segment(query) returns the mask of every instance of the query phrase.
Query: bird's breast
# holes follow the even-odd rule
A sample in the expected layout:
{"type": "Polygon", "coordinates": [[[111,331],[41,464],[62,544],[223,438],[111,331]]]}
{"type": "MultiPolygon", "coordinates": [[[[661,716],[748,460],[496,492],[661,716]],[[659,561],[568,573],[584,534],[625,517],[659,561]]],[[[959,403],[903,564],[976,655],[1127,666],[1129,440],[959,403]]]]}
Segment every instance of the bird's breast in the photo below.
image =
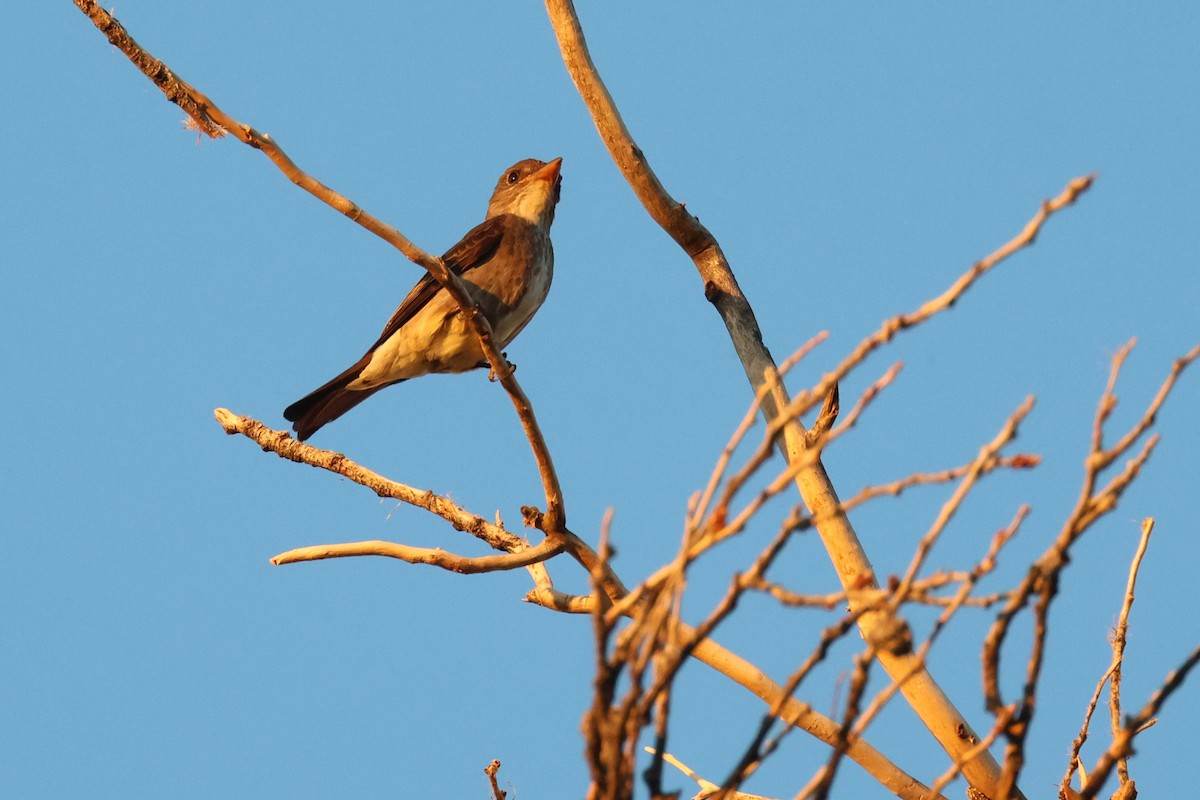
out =
{"type": "Polygon", "coordinates": [[[511,258],[505,258],[502,252],[496,259],[507,266],[494,270],[488,269],[489,286],[481,285],[480,303],[492,324],[498,346],[502,348],[508,345],[530,320],[547,298],[553,276],[553,249],[548,236],[534,228],[534,235],[529,236],[517,253],[509,254],[511,258]]]}

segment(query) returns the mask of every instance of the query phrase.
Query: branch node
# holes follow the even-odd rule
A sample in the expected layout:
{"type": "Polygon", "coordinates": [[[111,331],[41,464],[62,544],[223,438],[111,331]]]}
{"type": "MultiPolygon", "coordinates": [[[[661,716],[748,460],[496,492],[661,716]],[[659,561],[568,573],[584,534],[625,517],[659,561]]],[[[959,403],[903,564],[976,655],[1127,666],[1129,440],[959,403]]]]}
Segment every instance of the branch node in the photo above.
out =
{"type": "Polygon", "coordinates": [[[808,448],[816,447],[820,441],[832,428],[838,417],[840,410],[840,395],[839,384],[835,382],[825,397],[822,408],[811,429],[805,433],[806,444],[808,448]]]}
{"type": "Polygon", "coordinates": [[[537,508],[533,506],[522,506],[520,510],[522,515],[522,520],[525,527],[541,530],[543,530],[544,520],[544,514],[537,508]]]}
{"type": "Polygon", "coordinates": [[[715,305],[724,294],[716,284],[714,281],[709,280],[704,283],[704,296],[709,302],[715,305]]]}

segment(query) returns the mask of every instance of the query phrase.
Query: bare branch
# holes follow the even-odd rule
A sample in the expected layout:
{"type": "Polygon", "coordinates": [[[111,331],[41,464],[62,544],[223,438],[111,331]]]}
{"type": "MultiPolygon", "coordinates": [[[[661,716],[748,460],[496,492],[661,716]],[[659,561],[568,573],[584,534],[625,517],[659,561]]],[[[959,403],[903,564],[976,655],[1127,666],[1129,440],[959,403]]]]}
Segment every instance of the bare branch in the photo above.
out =
{"type": "Polygon", "coordinates": [[[997,436],[982,448],[951,497],[943,506],[937,518],[919,542],[914,555],[896,593],[897,600],[893,601],[893,607],[898,608],[900,602],[907,593],[926,557],[979,478],[984,474],[986,465],[994,461],[1001,449],[1015,438],[1020,424],[1033,408],[1034,400],[1028,396],[1019,408],[1015,410],[997,436]]]}
{"type": "MultiPolygon", "coordinates": [[[[809,446],[824,446],[853,427],[867,407],[897,378],[902,368],[902,363],[896,362],[885,373],[863,392],[850,412],[843,417],[841,423],[835,428],[830,429],[809,446]]],[[[833,397],[835,393],[831,393],[828,397],[833,397]]]]}
{"type": "Polygon", "coordinates": [[[323,469],[342,476],[371,490],[381,497],[388,497],[430,512],[449,522],[455,529],[469,533],[484,541],[494,549],[512,552],[524,549],[529,546],[527,541],[477,515],[471,514],[447,498],[426,490],[420,490],[386,478],[358,464],[342,454],[298,442],[288,432],[273,429],[251,418],[239,416],[221,407],[213,413],[227,434],[239,434],[257,443],[264,451],[272,452],[285,459],[323,469]]]}
{"type": "Polygon", "coordinates": [[[931,793],[939,793],[943,790],[961,773],[963,764],[973,757],[974,751],[983,751],[989,749],[1011,720],[1013,708],[1009,707],[1001,710],[994,721],[991,730],[968,751],[961,760],[955,762],[933,782],[930,788],[931,793]]]}
{"type": "MultiPolygon", "coordinates": [[[[756,771],[769,756],[774,753],[787,735],[794,729],[787,725],[773,737],[768,738],[776,720],[780,718],[781,707],[776,703],[762,719],[757,732],[746,748],[741,758],[723,785],[724,790],[735,790],[756,771]]],[[[862,606],[859,611],[852,611],[833,624],[823,630],[817,644],[798,668],[792,672],[783,687],[783,697],[791,698],[801,684],[818,664],[825,660],[832,646],[854,629],[858,618],[867,606],[862,606]]],[[[880,605],[887,599],[880,597],[880,605]]]]}
{"type": "MultiPolygon", "coordinates": [[[[844,591],[825,594],[806,594],[794,592],[774,582],[760,580],[748,583],[747,588],[768,594],[785,606],[818,608],[828,610],[850,602],[852,595],[856,604],[871,604],[879,602],[880,598],[890,598],[893,591],[885,589],[848,593],[844,591]]],[[[937,571],[920,580],[914,581],[903,602],[943,607],[953,603],[955,598],[933,594],[934,590],[955,584],[960,584],[969,579],[970,573],[959,571],[937,571]]],[[[987,608],[1007,599],[1007,594],[998,593],[984,596],[967,597],[962,604],[970,607],[987,608]]]]}
{"type": "Polygon", "coordinates": [[[1034,715],[1037,688],[1043,662],[1048,611],[1058,589],[1061,574],[1069,562],[1069,553],[1075,542],[1100,518],[1116,507],[1125,490],[1137,476],[1158,443],[1158,435],[1149,437],[1135,456],[1102,488],[1096,489],[1102,471],[1134,446],[1141,434],[1145,432],[1182,371],[1200,355],[1200,345],[1176,361],[1153,401],[1132,429],[1139,436],[1125,435],[1112,450],[1103,449],[1103,425],[1115,406],[1114,388],[1121,367],[1132,346],[1132,342],[1114,356],[1108,382],[1098,404],[1080,496],[1054,542],[1030,568],[1020,583],[1011,591],[1007,602],[986,636],[981,656],[985,699],[988,708],[995,713],[1003,706],[999,689],[999,661],[1001,648],[1013,620],[1036,596],[1030,654],[1026,667],[1026,678],[1017,710],[1007,731],[1005,768],[998,791],[1000,797],[1013,785],[1024,762],[1024,742],[1034,715]]]}
{"type": "MultiPolygon", "coordinates": [[[[1103,690],[1114,670],[1116,665],[1111,662],[1100,679],[1088,704],[1079,734],[1073,741],[1067,769],[1060,786],[1060,798],[1064,798],[1076,793],[1071,789],[1070,784],[1071,779],[1077,769],[1082,769],[1080,754],[1081,748],[1087,739],[1091,719],[1103,690]]],[[[1086,784],[1086,774],[1082,774],[1082,781],[1086,784]]]]}
{"type": "MultiPolygon", "coordinates": [[[[1154,525],[1153,518],[1143,519],[1142,532],[1137,549],[1131,561],[1128,579],[1119,617],[1111,638],[1114,668],[1110,684],[1110,722],[1114,738],[1119,735],[1121,724],[1121,710],[1120,695],[1123,663],[1129,616],[1134,599],[1137,577],[1154,525]]],[[[1118,777],[1122,785],[1129,781],[1127,757],[1121,757],[1117,763],[1118,777]]]]}
{"type": "Polygon", "coordinates": [[[475,557],[466,557],[439,549],[416,547],[378,540],[339,544],[308,546],[287,551],[272,558],[270,563],[278,565],[335,558],[362,556],[383,556],[402,560],[411,564],[427,564],[462,574],[474,574],[518,569],[542,562],[562,552],[566,545],[558,538],[547,538],[537,546],[503,555],[475,557]]]}
{"type": "Polygon", "coordinates": [[[1033,244],[1044,225],[1052,215],[1071,205],[1092,186],[1095,175],[1074,178],[1059,195],[1043,203],[1041,208],[1017,236],[975,264],[940,295],[924,303],[915,311],[889,319],[878,331],[862,341],[850,355],[831,373],[823,379],[823,386],[838,382],[869,355],[891,340],[900,332],[911,328],[950,308],[985,274],[1021,250],[1033,244]]]}
{"type": "MultiPolygon", "coordinates": [[[[710,639],[702,639],[694,645],[693,657],[740,685],[765,702],[781,720],[832,746],[838,739],[839,724],[816,711],[809,705],[793,698],[787,690],[776,683],[754,665],[710,639]]],[[[903,800],[946,800],[928,795],[929,788],[902,770],[862,738],[851,735],[846,755],[853,760],[885,788],[903,800]]],[[[538,591],[529,593],[525,599],[554,610],[580,614],[595,614],[598,607],[596,595],[573,596],[538,591]]],[[[680,622],[678,636],[683,642],[695,637],[694,629],[680,622]]]]}
{"type": "MultiPolygon", "coordinates": [[[[693,529],[697,528],[706,514],[712,498],[727,470],[734,451],[740,445],[759,414],[763,401],[772,388],[772,384],[764,383],[756,392],[755,397],[742,419],[722,451],[703,492],[689,515],[688,528],[693,529]]],[[[807,342],[785,361],[778,374],[782,377],[787,374],[793,366],[818,345],[827,339],[827,332],[821,332],[807,342]]],[[[765,461],[765,456],[756,452],[755,457],[765,461]]]]}
{"type": "Polygon", "coordinates": [[[507,793],[499,788],[498,782],[496,776],[502,763],[497,759],[492,761],[484,770],[489,780],[493,800],[506,800],[507,793]]]}
{"type": "MultiPolygon", "coordinates": [[[[599,134],[615,163],[650,216],[674,239],[693,261],[699,272],[707,299],[714,305],[725,324],[750,383],[756,393],[765,381],[764,376],[775,370],[775,364],[763,343],[761,332],[754,314],[714,237],[683,205],[670,196],[651,168],[644,154],[633,139],[591,58],[583,32],[571,0],[547,0],[546,5],[567,70],[590,113],[599,134]]],[[[773,399],[768,397],[763,402],[764,416],[773,420],[780,412],[773,399]]]]}
{"type": "Polygon", "coordinates": [[[834,778],[846,752],[846,746],[852,726],[861,713],[861,700],[865,692],[870,667],[874,660],[874,645],[869,645],[865,652],[855,657],[842,723],[839,727],[839,738],[825,764],[820,768],[807,785],[796,794],[797,800],[826,800],[831,789],[834,778]]]}
{"type": "MultiPolygon", "coordinates": [[[[968,574],[938,617],[928,637],[915,652],[915,660],[921,663],[925,662],[932,647],[952,618],[965,603],[978,581],[995,569],[999,553],[1016,535],[1029,513],[1029,506],[1020,506],[1008,526],[997,531],[991,539],[987,552],[968,574]]],[[[881,691],[863,713],[856,727],[856,733],[863,733],[870,722],[874,719],[897,690],[901,690],[908,676],[893,677],[892,683],[881,691]]],[[[892,606],[897,606],[900,602],[897,598],[905,588],[904,582],[898,582],[893,590],[895,594],[889,601],[892,606]]],[[[960,733],[960,738],[970,739],[975,733],[960,733]]],[[[966,759],[960,756],[955,763],[966,763],[966,759]]]]}
{"type": "Polygon", "coordinates": [[[107,37],[111,44],[120,50],[163,92],[167,99],[179,106],[189,117],[197,130],[212,138],[220,138],[226,134],[226,127],[211,115],[205,104],[198,102],[193,88],[178,78],[169,67],[143,50],[122,25],[98,4],[89,0],[75,0],[75,4],[88,16],[99,30],[107,37]]]}
{"type": "MultiPolygon", "coordinates": [[[[910,487],[947,483],[961,478],[976,466],[973,462],[938,472],[928,473],[915,473],[904,478],[882,485],[865,487],[852,497],[842,503],[843,509],[850,510],[870,500],[883,496],[897,497],[910,487]]],[[[1001,468],[1016,469],[1027,469],[1035,467],[1040,463],[1040,456],[1029,454],[1019,454],[1012,456],[998,456],[981,466],[984,473],[1001,468]]]]}
{"type": "Polygon", "coordinates": [[[1083,800],[1091,800],[1103,786],[1117,761],[1133,752],[1133,740],[1141,732],[1149,727],[1164,703],[1185,681],[1193,668],[1200,662],[1200,646],[1197,646],[1174,671],[1169,674],[1163,683],[1137,715],[1127,718],[1115,740],[1093,768],[1078,796],[1083,800]]]}
{"type": "MultiPolygon", "coordinates": [[[[661,757],[663,761],[673,766],[700,786],[701,790],[692,800],[706,800],[710,798],[724,800],[773,800],[764,796],[740,792],[728,793],[721,793],[721,787],[703,778],[668,752],[661,752],[661,757]]],[[[643,748],[645,752],[655,755],[659,755],[659,751],[654,748],[648,746],[643,748]]]]}
{"type": "MultiPolygon", "coordinates": [[[[1120,498],[1148,459],[1158,441],[1158,436],[1149,437],[1142,448],[1106,486],[1096,491],[1100,472],[1136,444],[1136,438],[1122,437],[1119,445],[1108,451],[1103,450],[1101,427],[1110,414],[1115,400],[1111,391],[1128,350],[1126,346],[1114,356],[1108,384],[1099,402],[1093,429],[1091,450],[1086,458],[1081,494],[1054,542],[1030,568],[1022,581],[1010,593],[1008,602],[989,631],[982,654],[985,696],[989,709],[996,710],[1003,706],[999,693],[998,670],[1000,648],[1012,621],[1036,593],[1057,592],[1057,577],[1068,562],[1069,550],[1081,535],[1102,516],[1115,509],[1120,498]]],[[[1200,356],[1200,345],[1176,361],[1158,393],[1143,416],[1131,429],[1144,432],[1147,428],[1145,420],[1154,416],[1183,370],[1200,356]]]]}
{"type": "MultiPolygon", "coordinates": [[[[811,466],[819,457],[819,448],[813,447],[790,462],[785,469],[755,495],[732,519],[728,519],[728,507],[736,494],[762,466],[772,453],[772,443],[783,423],[791,420],[780,417],[770,423],[759,447],[743,467],[728,480],[714,508],[701,528],[691,523],[685,527],[684,541],[677,558],[654,573],[614,606],[609,616],[624,614],[628,607],[640,602],[644,594],[656,590],[714,546],[741,533],[767,502],[784,491],[801,471],[811,466]]],[[[861,413],[898,374],[899,365],[895,365],[863,392],[855,406],[838,428],[822,436],[819,447],[823,447],[852,428],[861,413]]],[[[781,534],[785,536],[801,526],[807,527],[810,523],[808,519],[798,518],[784,525],[781,534]]],[[[761,575],[752,573],[742,579],[745,583],[738,592],[761,580],[761,575]]],[[[782,384],[773,380],[766,387],[778,393],[782,391],[782,384]]],[[[693,509],[688,519],[696,520],[698,507],[693,509]]],[[[707,505],[710,492],[706,489],[702,504],[707,505]]]]}
{"type": "MultiPolygon", "coordinates": [[[[1171,370],[1143,415],[1119,441],[1099,459],[1098,469],[1102,469],[1129,449],[1132,445],[1155,421],[1159,410],[1182,373],[1194,361],[1200,357],[1200,344],[1174,361],[1171,370]]],[[[1114,361],[1114,379],[1120,363],[1135,343],[1131,340],[1114,361]]],[[[1111,408],[1115,406],[1115,399],[1111,395],[1111,383],[1105,394],[1106,400],[1111,400],[1111,406],[1106,409],[1111,414],[1111,408]]],[[[1101,425],[1107,414],[1097,415],[1097,425],[1101,425]]]]}
{"type": "MultiPolygon", "coordinates": [[[[1060,795],[1066,795],[1070,788],[1070,781],[1075,771],[1080,765],[1080,751],[1087,739],[1090,722],[1105,684],[1111,680],[1110,701],[1110,720],[1114,741],[1120,734],[1122,725],[1120,710],[1120,682],[1129,616],[1133,602],[1137,576],[1154,526],[1153,518],[1146,518],[1142,523],[1140,540],[1132,558],[1121,610],[1111,638],[1113,656],[1108,667],[1098,683],[1087,708],[1079,734],[1073,742],[1066,772],[1060,786],[1060,795]]],[[[1129,781],[1127,758],[1122,755],[1117,761],[1118,776],[1122,785],[1129,781]]],[[[1110,393],[1111,385],[1105,395],[1110,393]]]]}

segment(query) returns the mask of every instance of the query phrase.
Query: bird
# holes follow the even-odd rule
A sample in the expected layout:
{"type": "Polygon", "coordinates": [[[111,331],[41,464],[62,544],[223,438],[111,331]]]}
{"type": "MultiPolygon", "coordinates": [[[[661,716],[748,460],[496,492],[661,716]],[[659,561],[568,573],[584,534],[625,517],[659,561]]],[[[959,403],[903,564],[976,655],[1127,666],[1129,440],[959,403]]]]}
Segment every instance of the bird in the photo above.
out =
{"type": "MultiPolygon", "coordinates": [[[[491,196],[484,220],[441,256],[445,266],[460,277],[470,295],[491,324],[497,348],[503,349],[522,331],[546,299],[553,276],[553,249],[549,235],[561,189],[561,157],[547,162],[529,158],[510,166],[500,177],[491,196]]],[[[429,272],[410,290],[383,329],[378,339],[355,364],[284,410],[300,442],[385,387],[427,374],[464,372],[489,366],[473,327],[463,317],[457,303],[429,272]]]]}

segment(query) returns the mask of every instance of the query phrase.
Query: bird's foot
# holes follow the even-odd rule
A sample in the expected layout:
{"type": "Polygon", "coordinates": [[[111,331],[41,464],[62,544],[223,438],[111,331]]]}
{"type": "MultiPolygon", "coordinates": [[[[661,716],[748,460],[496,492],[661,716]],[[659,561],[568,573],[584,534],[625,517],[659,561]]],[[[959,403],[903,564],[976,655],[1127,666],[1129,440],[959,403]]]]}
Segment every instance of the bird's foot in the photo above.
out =
{"type": "MultiPolygon", "coordinates": [[[[516,365],[508,361],[506,353],[501,353],[501,357],[507,367],[507,373],[510,374],[515,373],[516,369],[516,365]]],[[[486,363],[479,366],[488,366],[489,370],[489,374],[488,377],[489,381],[494,382],[500,378],[495,369],[489,364],[486,363]]]]}

